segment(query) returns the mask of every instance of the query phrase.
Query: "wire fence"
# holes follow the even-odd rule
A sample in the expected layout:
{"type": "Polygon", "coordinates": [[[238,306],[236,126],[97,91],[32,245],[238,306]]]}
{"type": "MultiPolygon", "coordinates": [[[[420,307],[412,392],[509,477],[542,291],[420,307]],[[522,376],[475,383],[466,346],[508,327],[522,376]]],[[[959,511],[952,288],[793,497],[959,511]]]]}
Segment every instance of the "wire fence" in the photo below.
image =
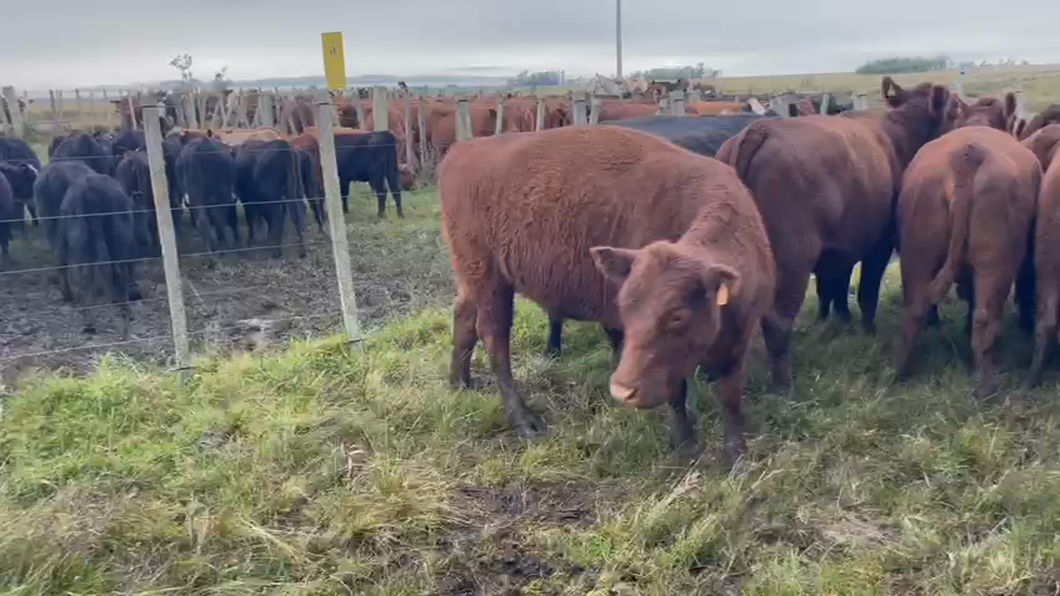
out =
{"type": "MultiPolygon", "coordinates": [[[[253,207],[284,210],[285,230],[278,242],[260,221],[251,240],[246,204],[236,192],[230,205],[196,204],[190,194],[170,202],[161,134],[148,120],[147,135],[154,205],[140,203],[129,209],[102,209],[94,213],[0,214],[0,223],[14,235],[10,259],[0,271],[0,371],[7,380],[29,367],[86,369],[104,353],[116,352],[181,370],[193,364],[192,355],[224,350],[256,350],[299,338],[345,333],[350,340],[361,340],[366,328],[421,305],[442,304],[452,298],[448,261],[441,243],[436,205],[431,188],[399,191],[411,216],[403,221],[395,217],[393,188],[387,188],[387,220],[380,222],[369,206],[370,188],[356,183],[349,191],[349,216],[342,214],[339,161],[327,125],[319,130],[317,174],[325,191],[294,198],[280,196],[254,202],[253,207]],[[92,259],[79,254],[62,261],[46,229],[62,230],[70,222],[108,221],[133,215],[156,223],[159,237],[146,253],[112,256],[101,238],[93,239],[101,248],[92,259]],[[213,247],[193,221],[204,220],[213,209],[227,209],[239,240],[213,247]],[[297,235],[290,216],[297,206],[304,212],[303,239],[297,235]],[[312,215],[311,203],[325,203],[328,215],[318,224],[312,215]],[[130,269],[136,281],[121,287],[114,274],[130,269]],[[64,296],[63,277],[69,280],[72,296],[64,296]],[[176,278],[166,268],[175,263],[176,278]],[[166,251],[167,237],[175,250],[166,251]]],[[[382,143],[369,147],[345,147],[340,140],[339,156],[364,151],[396,152],[398,144],[382,143]]],[[[118,161],[114,155],[70,157],[93,165],[118,161]]],[[[250,145],[233,149],[233,158],[264,152],[250,145]]],[[[9,164],[35,164],[35,159],[3,159],[9,164]]],[[[321,101],[317,115],[330,114],[332,105],[321,101]]],[[[41,162],[49,163],[39,142],[35,145],[41,162]]]]}

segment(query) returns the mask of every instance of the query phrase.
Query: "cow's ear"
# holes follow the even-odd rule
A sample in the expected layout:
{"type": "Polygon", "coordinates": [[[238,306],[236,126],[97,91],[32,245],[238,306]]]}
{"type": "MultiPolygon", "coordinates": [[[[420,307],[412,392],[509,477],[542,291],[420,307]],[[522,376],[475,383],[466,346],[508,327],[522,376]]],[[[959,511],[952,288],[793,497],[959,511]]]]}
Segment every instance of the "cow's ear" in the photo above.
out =
{"type": "Polygon", "coordinates": [[[621,285],[629,275],[638,252],[637,250],[599,246],[590,249],[590,254],[596,266],[607,278],[621,285]]]}
{"type": "Polygon", "coordinates": [[[714,264],[705,268],[702,280],[705,293],[717,306],[725,306],[735,297],[739,296],[741,287],[739,273],[734,269],[728,266],[720,264],[714,264]]]}
{"type": "Polygon", "coordinates": [[[890,76],[886,76],[882,79],[881,86],[882,96],[885,102],[891,107],[899,107],[907,101],[907,92],[901,87],[890,76]]]}
{"type": "Polygon", "coordinates": [[[1004,113],[1006,121],[1010,121],[1016,113],[1017,109],[1017,99],[1015,93],[1010,91],[1005,95],[1004,102],[1004,113]]]}

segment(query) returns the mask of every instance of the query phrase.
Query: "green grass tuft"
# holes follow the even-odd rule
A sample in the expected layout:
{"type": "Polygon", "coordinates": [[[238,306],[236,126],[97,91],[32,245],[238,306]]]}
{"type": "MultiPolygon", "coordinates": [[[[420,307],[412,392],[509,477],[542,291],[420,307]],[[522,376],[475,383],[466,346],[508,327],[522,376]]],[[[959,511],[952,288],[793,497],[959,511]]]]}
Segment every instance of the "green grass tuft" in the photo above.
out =
{"type": "MultiPolygon", "coordinates": [[[[1060,429],[1054,377],[1036,392],[1020,390],[1030,343],[1016,331],[1011,311],[999,356],[1002,396],[988,404],[975,401],[965,363],[969,356],[958,304],[945,305],[943,329],[923,333],[913,381],[894,386],[892,365],[898,328],[897,276],[889,271],[876,338],[835,323],[816,324],[811,296],[794,338],[797,400],[765,394],[768,368],[761,343],[755,345],[746,400],[749,455],[732,473],[720,467],[721,431],[710,384],[693,382],[691,401],[707,454],[692,466],[669,457],[665,413],[622,410],[607,397],[610,346],[596,325],[569,323],[563,359],[545,358],[546,319],[538,308],[520,299],[513,334],[516,374],[530,402],[551,423],[548,437],[525,443],[508,429],[494,388],[454,393],[447,386],[451,312],[430,307],[380,327],[360,347],[350,348],[337,338],[295,342],[279,354],[203,358],[187,382],[115,356],[86,378],[29,377],[4,404],[0,433],[0,589],[13,593],[346,594],[1047,594],[1060,584],[1060,429]]],[[[489,376],[481,349],[473,362],[478,376],[489,376]]]]}

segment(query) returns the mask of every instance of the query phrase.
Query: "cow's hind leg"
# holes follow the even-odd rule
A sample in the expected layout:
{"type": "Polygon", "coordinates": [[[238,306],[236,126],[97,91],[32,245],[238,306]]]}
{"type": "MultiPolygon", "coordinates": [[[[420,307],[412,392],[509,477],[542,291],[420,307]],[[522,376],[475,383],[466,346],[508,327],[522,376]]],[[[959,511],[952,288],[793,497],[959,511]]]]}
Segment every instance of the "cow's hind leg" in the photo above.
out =
{"type": "Polygon", "coordinates": [[[893,232],[887,231],[879,242],[871,249],[862,262],[860,280],[857,293],[859,305],[862,315],[862,324],[865,331],[870,334],[875,333],[876,327],[875,321],[879,300],[881,284],[893,250],[893,232]]]}
{"type": "Polygon", "coordinates": [[[1033,386],[1039,384],[1045,366],[1048,361],[1050,350],[1056,338],[1058,307],[1060,307],[1060,286],[1052,279],[1042,279],[1037,294],[1037,309],[1035,325],[1035,349],[1027,384],[1033,386]]]}
{"type": "Polygon", "coordinates": [[[305,204],[301,201],[296,200],[288,203],[284,212],[289,212],[297,238],[299,247],[299,257],[304,258],[307,254],[305,241],[306,215],[306,209],[305,204]]]}
{"type": "Polygon", "coordinates": [[[377,216],[381,219],[385,218],[385,208],[387,192],[386,189],[385,179],[381,177],[374,177],[370,179],[369,184],[377,199],[377,216]]]}
{"type": "Polygon", "coordinates": [[[761,325],[768,353],[772,362],[772,390],[785,393],[791,390],[792,378],[790,356],[790,340],[794,321],[802,305],[809,282],[810,268],[806,264],[801,269],[798,265],[784,264],[779,267],[777,290],[773,311],[763,317],[761,325]]]}
{"type": "Polygon", "coordinates": [[[472,387],[470,364],[474,349],[478,339],[476,328],[477,308],[473,297],[465,288],[461,287],[454,302],[453,323],[453,349],[451,357],[450,374],[450,385],[455,389],[472,387]]]}
{"type": "Polygon", "coordinates": [[[1012,276],[1000,275],[991,275],[987,272],[976,272],[974,283],[977,305],[973,315],[972,346],[978,371],[978,382],[977,395],[980,400],[990,396],[994,390],[993,365],[993,350],[997,339],[1000,334],[1003,309],[1013,282],[1012,276]]]}
{"type": "Polygon", "coordinates": [[[563,317],[558,315],[549,315],[549,334],[547,343],[546,356],[553,358],[559,358],[562,353],[562,343],[563,317]]]}

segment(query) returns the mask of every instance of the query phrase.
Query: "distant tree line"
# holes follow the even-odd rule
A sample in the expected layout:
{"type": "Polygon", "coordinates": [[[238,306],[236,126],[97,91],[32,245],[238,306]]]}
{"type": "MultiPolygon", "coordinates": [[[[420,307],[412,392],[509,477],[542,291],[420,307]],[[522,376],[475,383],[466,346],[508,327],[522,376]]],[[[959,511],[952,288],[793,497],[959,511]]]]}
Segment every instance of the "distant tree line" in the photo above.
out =
{"type": "Polygon", "coordinates": [[[858,74],[865,74],[876,75],[926,72],[946,70],[954,67],[954,62],[947,56],[941,55],[934,57],[893,57],[874,60],[865,63],[854,70],[858,74]]]}
{"type": "Polygon", "coordinates": [[[546,71],[532,72],[525,70],[517,75],[515,79],[509,79],[509,85],[516,86],[539,86],[558,85],[562,84],[565,78],[565,72],[553,70],[546,71]]]}
{"type": "Polygon", "coordinates": [[[637,71],[631,74],[634,77],[640,77],[648,80],[655,79],[677,79],[681,78],[692,79],[715,78],[721,76],[721,71],[712,68],[701,62],[693,66],[652,68],[644,71],[637,71]]]}

